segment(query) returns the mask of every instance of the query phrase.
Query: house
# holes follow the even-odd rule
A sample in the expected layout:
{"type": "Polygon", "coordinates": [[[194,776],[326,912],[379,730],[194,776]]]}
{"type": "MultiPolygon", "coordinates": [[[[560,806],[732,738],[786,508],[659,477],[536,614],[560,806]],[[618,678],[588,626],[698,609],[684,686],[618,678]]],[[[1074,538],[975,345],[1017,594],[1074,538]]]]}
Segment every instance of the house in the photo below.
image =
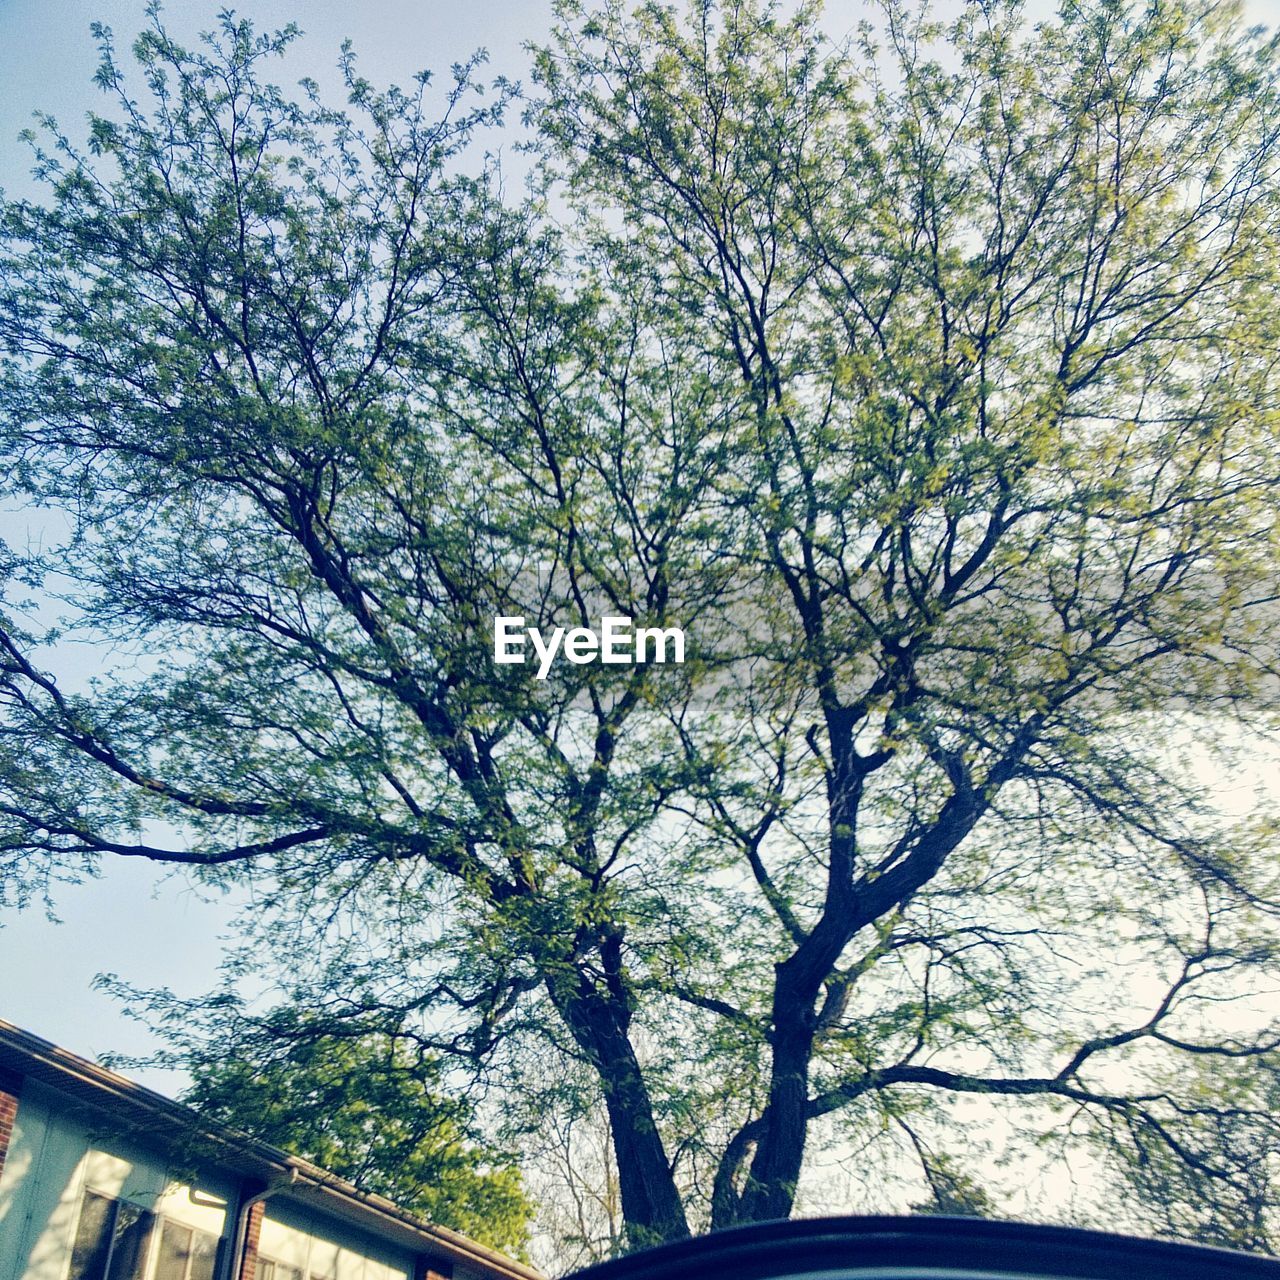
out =
{"type": "Polygon", "coordinates": [[[381,1197],[364,1193],[307,1161],[203,1120],[190,1109],[0,1020],[0,1280],[542,1280],[536,1271],[452,1231],[428,1223],[381,1197]]]}

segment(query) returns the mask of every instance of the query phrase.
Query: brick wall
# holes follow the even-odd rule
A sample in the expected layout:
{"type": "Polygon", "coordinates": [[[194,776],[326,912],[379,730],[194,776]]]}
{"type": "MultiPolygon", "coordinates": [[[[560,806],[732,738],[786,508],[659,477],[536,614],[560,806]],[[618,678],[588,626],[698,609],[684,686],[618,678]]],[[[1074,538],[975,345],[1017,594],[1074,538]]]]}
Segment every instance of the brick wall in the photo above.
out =
{"type": "Polygon", "coordinates": [[[14,1073],[0,1070],[0,1171],[2,1173],[16,1117],[22,1078],[14,1073]]]}
{"type": "Polygon", "coordinates": [[[246,1233],[240,1271],[240,1276],[235,1280],[253,1280],[256,1272],[260,1237],[265,1208],[264,1202],[259,1201],[250,1208],[246,1226],[246,1233]]]}

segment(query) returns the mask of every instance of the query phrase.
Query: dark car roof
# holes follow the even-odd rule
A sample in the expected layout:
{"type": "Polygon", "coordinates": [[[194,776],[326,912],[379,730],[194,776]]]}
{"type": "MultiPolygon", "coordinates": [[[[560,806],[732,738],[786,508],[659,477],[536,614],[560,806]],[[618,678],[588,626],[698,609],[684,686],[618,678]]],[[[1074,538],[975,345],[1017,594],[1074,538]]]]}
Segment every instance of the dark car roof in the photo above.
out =
{"type": "Polygon", "coordinates": [[[924,1280],[993,1280],[997,1277],[1053,1277],[1065,1280],[1181,1280],[1280,1279],[1280,1260],[1230,1250],[1072,1228],[969,1218],[922,1216],[821,1218],[755,1224],[650,1249],[580,1271],[574,1280],[758,1280],[787,1276],[920,1277],[924,1280]]]}

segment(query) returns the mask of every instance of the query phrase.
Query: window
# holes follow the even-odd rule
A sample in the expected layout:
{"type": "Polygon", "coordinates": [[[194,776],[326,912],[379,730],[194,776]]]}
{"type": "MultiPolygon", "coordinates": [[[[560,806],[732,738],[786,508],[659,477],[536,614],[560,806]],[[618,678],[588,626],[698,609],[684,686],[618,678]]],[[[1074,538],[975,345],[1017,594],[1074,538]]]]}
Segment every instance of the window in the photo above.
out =
{"type": "Polygon", "coordinates": [[[259,1256],[254,1280],[303,1280],[302,1269],[259,1256]]]}
{"type": "MultiPolygon", "coordinates": [[[[154,1215],[135,1205],[87,1190],[82,1200],[68,1280],[147,1280],[149,1244],[158,1227],[159,1240],[149,1280],[214,1280],[219,1243],[218,1237],[154,1215]]],[[[295,1276],[281,1275],[274,1280],[295,1280],[295,1276]]]]}
{"type": "Polygon", "coordinates": [[[339,1245],[329,1240],[313,1237],[308,1254],[307,1280],[336,1280],[338,1269],[339,1245]]]}
{"type": "Polygon", "coordinates": [[[142,1280],[146,1262],[146,1246],[155,1217],[137,1206],[87,1190],[83,1196],[70,1267],[69,1280],[142,1280]]]}
{"type": "Polygon", "coordinates": [[[213,1280],[216,1266],[218,1238],[208,1233],[186,1227],[170,1220],[164,1220],[152,1280],[213,1280]]]}

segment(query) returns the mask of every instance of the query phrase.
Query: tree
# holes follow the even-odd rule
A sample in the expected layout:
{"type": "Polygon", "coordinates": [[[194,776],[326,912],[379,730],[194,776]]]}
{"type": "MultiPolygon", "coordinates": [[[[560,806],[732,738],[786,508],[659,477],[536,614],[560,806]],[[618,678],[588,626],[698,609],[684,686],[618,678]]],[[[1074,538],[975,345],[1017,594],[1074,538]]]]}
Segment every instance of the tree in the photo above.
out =
{"type": "Polygon", "coordinates": [[[468,1139],[473,1117],[464,1097],[447,1097],[439,1061],[409,1052],[389,1036],[349,1038],[310,1034],[305,1016],[278,1010],[258,1024],[243,1023],[240,1042],[208,1041],[196,1046],[189,1030],[172,1062],[189,1072],[192,1083],[182,1099],[205,1115],[291,1153],[307,1158],[364,1190],[384,1196],[408,1210],[501,1250],[524,1253],[532,1207],[523,1192],[519,1172],[510,1159],[496,1161],[468,1139]]]}
{"type": "Polygon", "coordinates": [[[792,16],[752,0],[587,11],[565,0],[530,109],[545,184],[516,201],[491,163],[466,169],[468,139],[499,121],[503,104],[470,107],[474,69],[461,68],[442,119],[430,119],[428,91],[375,93],[347,59],[348,111],[272,89],[262,65],[289,42],[227,19],[202,51],[180,49],[156,23],[137,45],[147,105],[130,97],[105,33],[100,82],[117,104],[80,153],[65,139],[37,155],[49,198],[5,205],[0,253],[3,426],[13,486],[69,513],[74,533],[54,555],[9,558],[13,580],[58,584],[84,627],[140,656],[79,693],[44,671],[38,626],[12,609],[2,637],[4,861],[28,892],[111,854],[185,864],[213,884],[250,880],[258,892],[233,974],[267,964],[318,1035],[390,1035],[506,1091],[512,1123],[557,1110],[577,1069],[597,1083],[631,1245],[791,1211],[810,1142],[887,1129],[908,1103],[946,1131],[954,1098],[986,1096],[1030,1136],[1166,1156],[1211,1199],[1236,1176],[1217,1148],[1185,1137],[1230,1109],[1272,1133],[1270,1111],[1183,1086],[1181,1060],[1275,1066],[1276,884],[1270,812],[1230,818],[1202,766],[1275,735],[1278,49],[1216,2],[1091,0],[1030,31],[1016,3],[971,3],[948,28],[896,3],[848,50],[828,45],[809,6],[792,16]],[[606,612],[689,629],[692,659],[681,667],[558,664],[547,679],[490,660],[494,616],[585,626],[606,612]]]}
{"type": "Polygon", "coordinates": [[[544,1123],[527,1141],[526,1152],[531,1173],[530,1191],[539,1205],[538,1226],[552,1249],[557,1272],[565,1273],[608,1260],[626,1249],[626,1226],[620,1198],[618,1174],[606,1112],[588,1090],[577,1090],[546,1114],[544,1123]]]}
{"type": "MultiPolygon", "coordinates": [[[[1280,1242],[1276,1189],[1280,1165],[1275,1128],[1260,1118],[1274,1113],[1279,1096],[1274,1070],[1234,1070],[1233,1064],[1211,1061],[1193,1065],[1180,1089],[1214,1103],[1189,1119],[1178,1135],[1181,1151],[1172,1151],[1163,1143],[1151,1142],[1140,1126],[1119,1141],[1112,1135],[1098,1134],[1113,1175],[1112,1225],[1127,1218],[1166,1233],[1225,1247],[1275,1253],[1280,1242]]],[[[1123,1128],[1130,1124],[1130,1117],[1118,1113],[1110,1123],[1123,1128]]]]}

